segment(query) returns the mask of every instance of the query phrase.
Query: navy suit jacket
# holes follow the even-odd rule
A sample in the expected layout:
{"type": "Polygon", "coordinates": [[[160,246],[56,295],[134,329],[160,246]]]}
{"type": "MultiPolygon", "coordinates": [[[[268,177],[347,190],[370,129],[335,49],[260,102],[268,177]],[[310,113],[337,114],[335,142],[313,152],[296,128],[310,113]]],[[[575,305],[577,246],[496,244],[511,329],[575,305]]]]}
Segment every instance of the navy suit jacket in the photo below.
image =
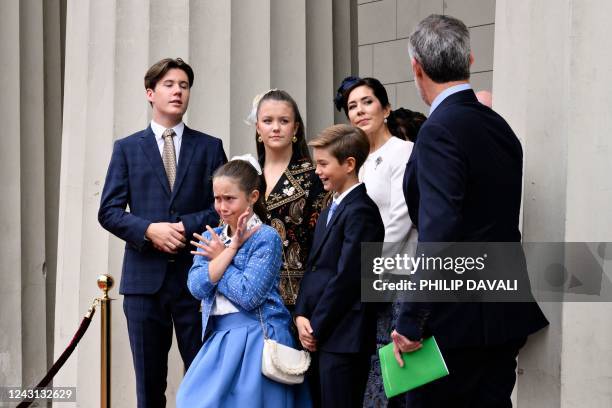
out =
{"type": "Polygon", "coordinates": [[[188,242],[194,232],[201,233],[207,224],[213,226],[218,225],[218,216],[214,209],[214,199],[212,191],[212,176],[214,171],[227,161],[221,140],[185,126],[181,146],[174,188],[171,192],[154,133],[150,127],[115,142],[102,195],[98,218],[104,228],[126,242],[120,290],[120,294],[151,294],[158,291],[164,280],[168,262],[179,262],[185,269],[184,280],[194,257],[189,254],[189,244],[175,256],[156,250],[145,237],[145,232],[151,222],[183,222],[188,242]]]}
{"type": "Polygon", "coordinates": [[[327,225],[329,207],[322,211],[317,222],[312,246],[296,303],[295,314],[309,319],[317,342],[318,349],[322,351],[340,353],[373,352],[376,344],[376,330],[375,309],[369,304],[361,302],[361,242],[382,242],[384,238],[384,225],[377,206],[367,194],[365,185],[361,184],[349,193],[339,204],[327,225]]]}
{"type": "MultiPolygon", "coordinates": [[[[421,128],[404,176],[404,192],[411,218],[417,226],[420,242],[520,242],[519,218],[522,182],[522,151],[521,144],[505,120],[491,109],[478,102],[472,90],[465,90],[449,96],[436,108],[421,128]]],[[[504,344],[510,340],[522,338],[549,324],[536,303],[408,303],[403,303],[396,331],[414,340],[434,334],[442,348],[504,344]]],[[[517,275],[526,272],[518,270],[517,275]]]]}

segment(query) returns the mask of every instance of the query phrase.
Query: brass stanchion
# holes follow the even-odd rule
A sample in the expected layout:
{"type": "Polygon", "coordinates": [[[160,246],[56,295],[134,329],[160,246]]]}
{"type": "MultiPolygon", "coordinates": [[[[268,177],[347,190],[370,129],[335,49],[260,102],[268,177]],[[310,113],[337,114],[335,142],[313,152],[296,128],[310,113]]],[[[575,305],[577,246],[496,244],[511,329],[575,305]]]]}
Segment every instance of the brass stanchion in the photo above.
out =
{"type": "Polygon", "coordinates": [[[101,397],[101,408],[110,408],[111,404],[111,365],[111,305],[110,301],[112,300],[108,295],[108,291],[114,286],[114,279],[109,275],[103,274],[98,276],[97,281],[97,285],[103,292],[103,297],[99,299],[100,303],[101,325],[101,387],[100,391],[101,397]]]}

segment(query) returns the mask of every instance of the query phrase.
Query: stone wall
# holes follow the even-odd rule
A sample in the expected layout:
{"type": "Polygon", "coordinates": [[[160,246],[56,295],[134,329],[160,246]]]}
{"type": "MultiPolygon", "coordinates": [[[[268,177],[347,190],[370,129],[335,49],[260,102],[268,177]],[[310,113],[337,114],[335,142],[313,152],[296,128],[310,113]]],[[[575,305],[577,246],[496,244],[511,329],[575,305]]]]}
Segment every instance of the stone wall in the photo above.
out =
{"type": "Polygon", "coordinates": [[[359,76],[372,76],[380,80],[385,86],[388,92],[390,101],[393,107],[403,107],[428,114],[429,109],[421,100],[415,88],[407,50],[407,39],[418,22],[430,14],[447,14],[461,19],[470,29],[472,49],[475,59],[471,69],[471,81],[475,90],[492,89],[493,54],[495,11],[495,0],[369,0],[358,0],[358,12],[359,76]]]}
{"type": "MultiPolygon", "coordinates": [[[[609,91],[612,74],[612,50],[606,44],[608,21],[612,6],[609,2],[585,0],[561,1],[498,0],[496,14],[494,81],[495,109],[503,115],[522,141],[524,150],[523,240],[529,242],[612,242],[612,213],[609,206],[612,201],[612,162],[611,158],[612,143],[608,135],[612,133],[612,98],[609,91]]],[[[568,301],[541,304],[551,324],[549,328],[531,338],[519,357],[518,407],[612,407],[612,380],[610,364],[612,360],[612,307],[610,303],[573,303],[568,301]]],[[[604,271],[610,281],[612,274],[609,261],[603,261],[604,271]]],[[[603,286],[602,292],[608,299],[612,288],[603,286]]]]}

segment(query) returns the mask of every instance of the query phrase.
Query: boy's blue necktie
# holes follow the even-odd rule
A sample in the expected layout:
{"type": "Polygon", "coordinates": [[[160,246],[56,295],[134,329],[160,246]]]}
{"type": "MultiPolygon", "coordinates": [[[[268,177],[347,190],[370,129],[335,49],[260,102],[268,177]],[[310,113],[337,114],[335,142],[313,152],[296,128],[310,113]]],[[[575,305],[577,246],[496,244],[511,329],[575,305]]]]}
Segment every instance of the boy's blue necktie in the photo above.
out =
{"type": "Polygon", "coordinates": [[[332,202],[332,203],[329,210],[326,223],[326,227],[328,225],[338,205],[336,202],[332,202]]]}

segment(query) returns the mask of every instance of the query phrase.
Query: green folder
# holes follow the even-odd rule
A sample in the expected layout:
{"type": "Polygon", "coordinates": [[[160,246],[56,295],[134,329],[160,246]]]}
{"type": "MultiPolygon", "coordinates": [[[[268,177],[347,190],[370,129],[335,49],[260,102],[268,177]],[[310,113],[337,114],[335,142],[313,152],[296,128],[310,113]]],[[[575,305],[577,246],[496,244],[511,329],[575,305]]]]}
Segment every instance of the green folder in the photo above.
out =
{"type": "Polygon", "coordinates": [[[404,367],[400,367],[393,353],[393,342],[379,349],[379,355],[384,388],[387,398],[390,398],[428,383],[445,376],[449,374],[448,369],[434,337],[430,337],[422,341],[422,347],[416,351],[408,353],[402,353],[404,363],[404,367]]]}

